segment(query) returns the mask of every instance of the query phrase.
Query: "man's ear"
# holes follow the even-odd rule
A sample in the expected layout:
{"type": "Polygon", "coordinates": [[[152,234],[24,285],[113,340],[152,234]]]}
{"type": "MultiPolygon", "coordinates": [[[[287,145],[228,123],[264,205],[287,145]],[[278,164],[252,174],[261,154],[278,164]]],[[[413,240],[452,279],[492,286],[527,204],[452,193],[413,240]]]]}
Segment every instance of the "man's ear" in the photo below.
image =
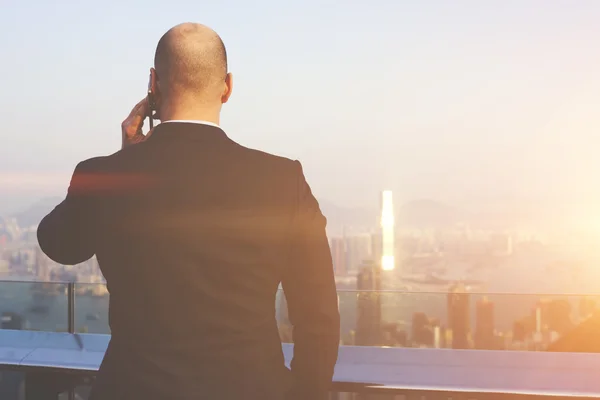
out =
{"type": "Polygon", "coordinates": [[[229,99],[231,95],[233,87],[233,77],[231,73],[228,73],[225,79],[224,85],[224,89],[222,95],[221,100],[223,104],[227,102],[229,99]]]}

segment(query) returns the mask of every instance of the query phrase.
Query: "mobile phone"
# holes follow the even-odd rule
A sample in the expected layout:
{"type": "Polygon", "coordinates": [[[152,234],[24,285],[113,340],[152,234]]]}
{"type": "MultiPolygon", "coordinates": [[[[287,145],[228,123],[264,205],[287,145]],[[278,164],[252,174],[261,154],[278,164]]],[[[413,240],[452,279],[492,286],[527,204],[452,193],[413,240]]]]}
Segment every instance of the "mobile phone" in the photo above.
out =
{"type": "Polygon", "coordinates": [[[148,86],[147,96],[149,107],[149,111],[148,115],[149,121],[149,126],[151,130],[153,127],[153,116],[156,110],[156,105],[152,82],[152,72],[150,75],[148,86]]]}

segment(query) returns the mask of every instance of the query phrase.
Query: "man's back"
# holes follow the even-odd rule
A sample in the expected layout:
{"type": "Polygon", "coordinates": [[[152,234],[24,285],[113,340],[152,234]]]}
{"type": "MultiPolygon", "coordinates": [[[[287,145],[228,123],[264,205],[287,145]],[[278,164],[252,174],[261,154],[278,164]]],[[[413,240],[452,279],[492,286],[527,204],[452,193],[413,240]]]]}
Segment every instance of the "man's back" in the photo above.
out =
{"type": "Polygon", "coordinates": [[[43,250],[56,261],[68,264],[80,262],[96,254],[111,295],[109,318],[113,337],[99,375],[94,396],[99,399],[135,398],[141,394],[158,398],[183,399],[216,396],[223,398],[281,398],[294,386],[303,388],[307,395],[322,395],[331,376],[339,339],[339,317],[329,250],[325,233],[325,221],[305,180],[299,163],[245,148],[232,141],[217,127],[186,122],[172,122],[159,125],[148,140],[107,157],[92,159],[81,163],[75,171],[67,199],[40,224],[38,235],[43,250]],[[275,297],[281,281],[284,286],[295,331],[296,352],[292,375],[284,366],[275,317],[275,297]]]}

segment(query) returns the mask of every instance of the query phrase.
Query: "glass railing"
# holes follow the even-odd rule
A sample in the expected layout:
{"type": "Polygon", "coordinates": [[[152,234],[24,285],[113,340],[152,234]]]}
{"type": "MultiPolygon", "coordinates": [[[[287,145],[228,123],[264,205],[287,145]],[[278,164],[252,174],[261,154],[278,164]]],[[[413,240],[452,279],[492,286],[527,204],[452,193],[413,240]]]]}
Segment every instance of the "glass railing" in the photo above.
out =
{"type": "MultiPolygon", "coordinates": [[[[514,294],[503,294],[460,292],[447,293],[439,292],[412,292],[384,291],[380,292],[340,291],[338,295],[341,320],[341,344],[346,345],[497,350],[551,350],[560,338],[571,332],[580,324],[588,319],[595,311],[600,295],[514,294]]],[[[282,305],[279,309],[278,319],[283,342],[291,342],[289,321],[282,305]]]]}
{"type": "Polygon", "coordinates": [[[108,323],[108,307],[109,297],[105,284],[78,284],[75,285],[75,293],[74,297],[75,301],[75,322],[75,330],[84,333],[89,333],[110,334],[110,329],[108,323]]]}
{"type": "MultiPolygon", "coordinates": [[[[358,291],[338,291],[341,320],[341,344],[347,345],[504,350],[545,350],[591,315],[600,300],[600,296],[567,295],[489,294],[464,292],[442,293],[384,291],[380,292],[358,291]]],[[[108,305],[109,298],[105,284],[20,282],[14,281],[0,281],[0,311],[3,329],[16,329],[109,334],[108,305]]],[[[291,343],[291,329],[283,293],[279,292],[277,300],[277,315],[282,341],[291,343]]]]}
{"type": "Polygon", "coordinates": [[[0,312],[2,324],[1,328],[68,332],[68,319],[69,311],[68,307],[67,284],[61,283],[23,282],[11,281],[1,281],[0,286],[0,312]]]}

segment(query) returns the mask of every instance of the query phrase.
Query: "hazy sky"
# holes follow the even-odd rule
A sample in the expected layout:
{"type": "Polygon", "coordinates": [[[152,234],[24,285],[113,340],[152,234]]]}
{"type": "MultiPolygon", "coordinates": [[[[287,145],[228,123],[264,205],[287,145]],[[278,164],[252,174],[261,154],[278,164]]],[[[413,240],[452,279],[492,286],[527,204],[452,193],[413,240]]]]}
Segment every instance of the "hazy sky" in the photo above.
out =
{"type": "Polygon", "coordinates": [[[0,195],[6,198],[22,191],[63,193],[75,164],[84,158],[111,153],[120,148],[120,123],[144,93],[156,43],[167,28],[184,21],[203,22],[218,31],[226,44],[235,87],[231,101],[225,106],[222,124],[229,136],[240,143],[301,160],[316,195],[345,206],[376,204],[379,190],[391,187],[398,199],[431,198],[456,204],[539,201],[586,205],[590,210],[600,203],[600,158],[599,154],[600,103],[600,1],[506,0],[490,1],[311,0],[193,1],[52,1],[3,0],[0,16],[0,107],[3,127],[0,131],[0,195]]]}

